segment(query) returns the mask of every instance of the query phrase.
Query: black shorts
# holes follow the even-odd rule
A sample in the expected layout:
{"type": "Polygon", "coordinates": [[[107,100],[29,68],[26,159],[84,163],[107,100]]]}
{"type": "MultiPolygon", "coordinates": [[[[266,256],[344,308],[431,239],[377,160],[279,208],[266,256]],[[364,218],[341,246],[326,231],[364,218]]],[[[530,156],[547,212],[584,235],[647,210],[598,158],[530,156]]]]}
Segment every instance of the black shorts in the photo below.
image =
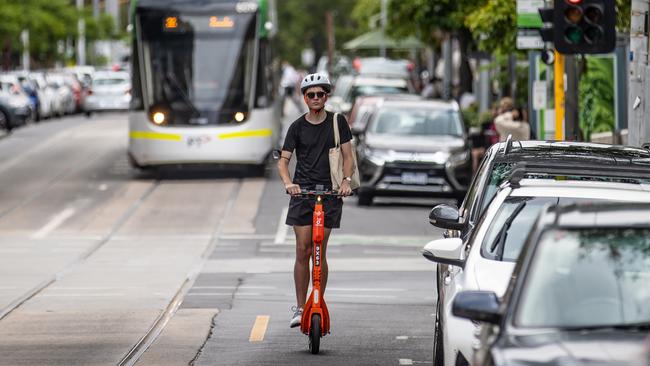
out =
{"type": "MultiPolygon", "coordinates": [[[[291,197],[289,205],[289,208],[286,220],[286,224],[292,226],[312,226],[314,208],[315,204],[315,199],[311,197],[291,197]]],[[[339,228],[342,215],[343,200],[338,197],[323,197],[323,208],[325,212],[325,219],[324,226],[327,228],[339,228]]]]}

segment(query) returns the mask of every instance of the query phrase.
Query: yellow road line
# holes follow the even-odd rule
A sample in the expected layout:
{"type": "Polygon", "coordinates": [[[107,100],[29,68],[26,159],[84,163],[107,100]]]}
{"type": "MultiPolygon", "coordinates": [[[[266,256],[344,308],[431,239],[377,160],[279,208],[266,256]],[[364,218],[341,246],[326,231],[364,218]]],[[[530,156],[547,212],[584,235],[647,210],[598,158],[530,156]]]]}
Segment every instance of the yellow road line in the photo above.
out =
{"type": "Polygon", "coordinates": [[[182,141],[182,136],[179,134],[162,133],[145,131],[132,131],[129,133],[129,137],[135,139],[150,139],[159,140],[178,141],[182,141]]]}
{"type": "Polygon", "coordinates": [[[250,334],[249,342],[259,342],[263,341],[270,317],[271,316],[265,315],[257,315],[256,319],[250,334]]]}
{"type": "Polygon", "coordinates": [[[236,132],[219,134],[218,137],[221,139],[237,138],[256,137],[268,137],[272,136],[272,129],[259,129],[257,130],[253,130],[236,132]]]}

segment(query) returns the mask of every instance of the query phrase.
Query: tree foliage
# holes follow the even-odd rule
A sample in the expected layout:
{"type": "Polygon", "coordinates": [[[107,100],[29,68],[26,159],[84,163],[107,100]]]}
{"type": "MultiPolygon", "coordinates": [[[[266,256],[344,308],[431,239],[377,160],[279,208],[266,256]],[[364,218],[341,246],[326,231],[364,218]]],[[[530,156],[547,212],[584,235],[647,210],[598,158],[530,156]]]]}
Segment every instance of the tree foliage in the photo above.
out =
{"type": "Polygon", "coordinates": [[[61,41],[75,40],[78,35],[77,22],[80,17],[84,17],[86,24],[86,37],[88,41],[115,37],[113,19],[108,15],[103,15],[95,21],[89,9],[79,12],[70,0],[23,0],[19,1],[11,0],[0,0],[0,17],[4,20],[0,24],[0,40],[2,44],[3,52],[11,54],[21,51],[20,33],[24,30],[29,30],[29,46],[31,55],[37,64],[47,65],[63,56],[59,54],[58,46],[61,41]]]}
{"type": "Polygon", "coordinates": [[[615,114],[614,101],[614,71],[612,58],[596,57],[586,57],[586,72],[581,77],[579,88],[580,106],[580,127],[585,138],[588,142],[592,133],[612,131],[614,128],[615,114]]]}
{"type": "Polygon", "coordinates": [[[489,0],[481,2],[484,4],[471,11],[464,20],[464,24],[468,27],[477,43],[479,49],[489,52],[500,54],[507,54],[515,51],[516,39],[516,5],[515,1],[509,0],[489,0]]]}
{"type": "Polygon", "coordinates": [[[283,0],[278,2],[278,45],[280,57],[288,60],[295,65],[301,65],[301,51],[308,48],[314,49],[317,58],[326,52],[327,46],[326,11],[333,11],[336,47],[340,48],[342,44],[360,34],[356,24],[351,15],[356,2],[346,0],[334,0],[314,2],[301,0],[283,0]]]}

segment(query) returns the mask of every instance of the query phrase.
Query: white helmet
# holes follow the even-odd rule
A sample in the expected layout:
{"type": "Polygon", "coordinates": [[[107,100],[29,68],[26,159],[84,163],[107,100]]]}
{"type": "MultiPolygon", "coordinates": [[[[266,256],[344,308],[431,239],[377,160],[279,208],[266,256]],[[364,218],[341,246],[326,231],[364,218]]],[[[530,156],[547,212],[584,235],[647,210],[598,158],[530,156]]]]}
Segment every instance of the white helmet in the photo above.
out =
{"type": "Polygon", "coordinates": [[[331,84],[327,76],[320,74],[316,73],[314,74],[310,74],[305,77],[301,83],[301,93],[304,94],[307,89],[311,87],[320,86],[328,93],[331,91],[331,84]]]}

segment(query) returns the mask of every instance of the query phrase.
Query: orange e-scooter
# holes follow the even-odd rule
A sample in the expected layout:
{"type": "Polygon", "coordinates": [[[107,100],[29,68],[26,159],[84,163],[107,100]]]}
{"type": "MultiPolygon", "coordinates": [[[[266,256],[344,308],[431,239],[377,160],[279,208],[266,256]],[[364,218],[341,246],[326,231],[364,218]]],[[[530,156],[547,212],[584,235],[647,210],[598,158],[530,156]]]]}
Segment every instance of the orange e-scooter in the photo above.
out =
{"type": "Polygon", "coordinates": [[[312,228],[312,240],[313,244],[312,263],[312,290],[308,298],[304,308],[301,320],[301,331],[309,337],[309,349],[312,354],[318,354],[320,347],[320,338],[330,333],[330,319],[328,309],[321,290],[321,260],[322,248],[324,237],[324,231],[325,213],[323,209],[323,196],[340,196],[337,192],[324,190],[323,185],[317,185],[315,190],[302,190],[300,196],[308,197],[316,199],[313,215],[312,228]]]}

